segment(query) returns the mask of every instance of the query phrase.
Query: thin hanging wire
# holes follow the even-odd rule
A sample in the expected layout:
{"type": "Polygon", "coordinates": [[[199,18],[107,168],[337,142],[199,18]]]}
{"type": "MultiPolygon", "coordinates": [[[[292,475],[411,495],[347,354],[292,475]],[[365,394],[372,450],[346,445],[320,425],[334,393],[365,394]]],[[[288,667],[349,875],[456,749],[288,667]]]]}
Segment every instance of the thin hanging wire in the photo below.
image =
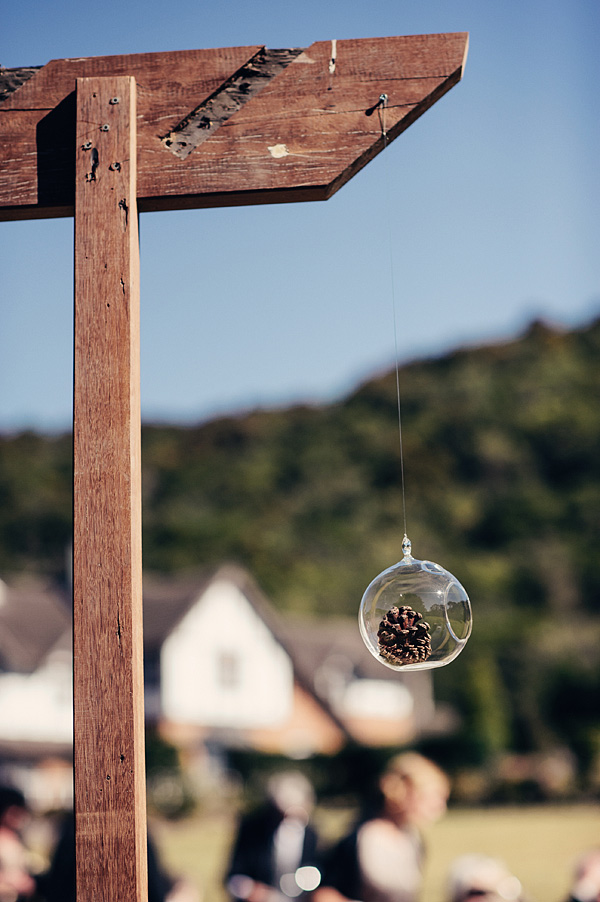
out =
{"type": "MultiPolygon", "coordinates": [[[[410,552],[410,544],[407,534],[407,524],[404,457],[401,401],[397,320],[397,310],[395,290],[394,265],[391,225],[391,209],[390,194],[388,190],[387,196],[388,240],[393,328],[394,341],[395,373],[398,422],[398,431],[400,466],[403,526],[404,532],[403,551],[406,547],[410,552]]],[[[387,94],[381,94],[379,99],[378,112],[383,140],[383,150],[387,149],[388,143],[385,113],[388,99],[387,94]]]]}

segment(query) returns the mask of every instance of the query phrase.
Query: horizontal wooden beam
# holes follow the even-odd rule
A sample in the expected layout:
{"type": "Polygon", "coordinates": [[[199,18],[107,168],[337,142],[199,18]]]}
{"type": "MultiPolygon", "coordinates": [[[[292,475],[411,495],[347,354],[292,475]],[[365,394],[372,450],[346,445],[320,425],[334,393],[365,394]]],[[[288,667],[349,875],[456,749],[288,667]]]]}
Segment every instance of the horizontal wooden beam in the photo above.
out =
{"type": "MultiPolygon", "coordinates": [[[[317,42],[302,51],[267,51],[261,46],[51,61],[5,95],[0,104],[0,220],[73,215],[75,80],[80,77],[133,76],[138,84],[138,208],[144,211],[327,199],[461,79],[469,41],[467,33],[456,33],[317,42]],[[381,94],[387,94],[384,141],[381,116],[369,114],[381,94]],[[281,64],[257,74],[266,55],[280,53],[281,64]]],[[[12,70],[0,70],[0,92],[3,78],[9,81],[12,70]]]]}

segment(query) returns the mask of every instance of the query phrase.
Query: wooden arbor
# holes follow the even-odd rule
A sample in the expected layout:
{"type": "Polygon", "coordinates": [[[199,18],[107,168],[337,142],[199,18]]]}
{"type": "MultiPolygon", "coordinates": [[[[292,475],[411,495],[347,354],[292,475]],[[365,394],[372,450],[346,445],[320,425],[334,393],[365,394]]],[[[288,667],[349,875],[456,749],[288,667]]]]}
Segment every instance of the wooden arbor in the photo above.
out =
{"type": "Polygon", "coordinates": [[[461,78],[467,51],[466,33],[319,42],[306,49],[276,51],[250,47],[52,61],[40,69],[0,70],[0,220],[75,215],[74,541],[74,764],[78,901],[141,902],[147,898],[142,645],[140,414],[139,403],[139,253],[136,212],[145,211],[327,199],[461,78]]]}

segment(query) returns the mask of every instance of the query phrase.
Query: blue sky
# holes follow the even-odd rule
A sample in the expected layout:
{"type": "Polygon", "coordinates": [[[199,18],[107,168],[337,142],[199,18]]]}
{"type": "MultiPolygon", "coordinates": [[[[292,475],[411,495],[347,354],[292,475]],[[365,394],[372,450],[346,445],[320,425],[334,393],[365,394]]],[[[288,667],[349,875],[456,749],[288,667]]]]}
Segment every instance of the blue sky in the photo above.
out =
{"type": "MultiPolygon", "coordinates": [[[[470,50],[464,79],[372,163],[325,203],[145,214],[141,218],[142,310],[142,412],[145,420],[191,422],[251,407],[334,399],[394,362],[393,304],[397,310],[399,358],[438,354],[460,345],[500,340],[518,334],[533,317],[542,316],[568,326],[581,324],[600,314],[599,54],[600,8],[596,0],[421,0],[277,3],[266,0],[206,4],[173,0],[168,5],[112,0],[93,6],[62,0],[38,0],[5,8],[0,39],[0,64],[9,67],[44,64],[54,58],[259,44],[274,48],[308,45],[318,40],[454,31],[470,32],[470,50]]],[[[1,223],[0,430],[70,428],[72,348],[72,220],[1,223]]]]}

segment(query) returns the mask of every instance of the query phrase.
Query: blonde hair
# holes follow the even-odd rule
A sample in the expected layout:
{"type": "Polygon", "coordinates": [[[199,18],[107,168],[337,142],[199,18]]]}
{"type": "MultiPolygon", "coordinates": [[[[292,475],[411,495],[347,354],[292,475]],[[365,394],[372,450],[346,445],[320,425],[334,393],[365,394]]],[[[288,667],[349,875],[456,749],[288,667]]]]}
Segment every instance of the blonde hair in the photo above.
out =
{"type": "Polygon", "coordinates": [[[379,781],[380,790],[387,806],[391,805],[399,813],[403,811],[408,814],[407,804],[413,805],[415,795],[422,798],[432,793],[439,796],[443,801],[443,807],[450,793],[450,781],[444,771],[433,762],[416,752],[406,752],[393,757],[388,763],[379,781]]]}
{"type": "Polygon", "coordinates": [[[417,787],[435,784],[449,792],[450,788],[450,781],[444,771],[434,762],[415,752],[404,752],[390,759],[384,771],[383,776],[390,775],[404,779],[417,787]]]}

